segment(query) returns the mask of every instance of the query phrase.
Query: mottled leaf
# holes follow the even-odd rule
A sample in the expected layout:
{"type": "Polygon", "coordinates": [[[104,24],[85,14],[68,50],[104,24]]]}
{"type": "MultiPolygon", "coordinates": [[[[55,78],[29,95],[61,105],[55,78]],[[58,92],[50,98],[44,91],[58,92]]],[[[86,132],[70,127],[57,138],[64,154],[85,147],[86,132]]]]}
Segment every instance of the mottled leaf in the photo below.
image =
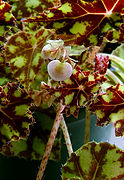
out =
{"type": "Polygon", "coordinates": [[[71,156],[63,167],[62,170],[62,179],[65,180],[120,180],[124,179],[124,152],[114,145],[112,145],[108,143],[98,143],[92,142],[85,145],[84,145],[74,153],[73,152],[71,156]]]}
{"type": "Polygon", "coordinates": [[[12,24],[13,26],[14,24],[15,19],[11,12],[11,7],[7,2],[1,1],[0,2],[0,49],[4,44],[4,43],[6,40],[6,35],[7,31],[11,28],[12,24]]]}
{"type": "Polygon", "coordinates": [[[10,70],[9,66],[5,63],[5,58],[3,54],[0,54],[0,85],[5,85],[6,83],[12,81],[10,82],[14,81],[14,79],[10,71],[10,70]]]}
{"type": "Polygon", "coordinates": [[[7,143],[10,141],[14,140],[18,140],[21,138],[25,138],[29,133],[29,125],[32,124],[33,120],[32,115],[30,110],[29,112],[29,106],[31,102],[31,98],[28,97],[25,91],[19,88],[17,84],[13,83],[12,84],[8,83],[7,86],[1,87],[0,90],[0,149],[2,145],[7,143]]]}
{"type": "Polygon", "coordinates": [[[42,89],[44,93],[43,95],[45,100],[49,102],[50,98],[51,95],[55,102],[59,103],[61,102],[66,105],[64,112],[68,115],[72,114],[77,117],[78,115],[78,111],[80,107],[89,104],[93,97],[99,92],[100,88],[100,84],[106,80],[106,79],[104,76],[100,75],[96,72],[92,73],[89,71],[81,71],[81,70],[78,66],[77,68],[73,70],[73,73],[71,77],[66,80],[61,82],[60,84],[55,87],[51,87],[46,84],[43,84],[43,89],[42,89]]]}
{"type": "Polygon", "coordinates": [[[124,23],[122,23],[119,29],[115,30],[116,29],[108,31],[107,36],[106,34],[106,39],[110,42],[120,42],[120,43],[124,42],[124,23]]]}
{"type": "Polygon", "coordinates": [[[24,87],[28,89],[29,86],[33,81],[35,77],[39,72],[41,70],[41,66],[44,62],[43,58],[41,55],[41,51],[43,46],[46,41],[46,39],[54,32],[51,30],[46,30],[42,28],[37,32],[36,32],[35,36],[33,36],[29,33],[23,31],[19,32],[11,37],[8,41],[5,47],[5,53],[6,63],[7,61],[10,65],[11,71],[16,79],[20,81],[24,87]]]}
{"type": "Polygon", "coordinates": [[[60,6],[62,7],[55,8],[51,8],[50,11],[46,12],[47,13],[42,13],[38,16],[32,17],[25,20],[23,21],[30,22],[44,22],[44,26],[48,28],[52,28],[56,29],[57,33],[63,34],[62,33],[72,34],[76,36],[77,40],[77,44],[84,44],[88,47],[91,43],[93,45],[97,45],[101,43],[103,39],[103,36],[110,30],[112,30],[118,28],[122,22],[123,22],[121,17],[124,13],[124,1],[120,0],[108,0],[110,1],[102,0],[89,1],[79,0],[61,0],[62,5],[60,6]]]}
{"type": "Polygon", "coordinates": [[[7,2],[1,1],[0,2],[0,25],[1,23],[8,24],[14,23],[13,22],[15,19],[11,12],[10,13],[11,7],[7,2]]]}
{"type": "Polygon", "coordinates": [[[9,0],[9,4],[10,2],[12,6],[12,11],[14,15],[16,18],[17,19],[21,19],[26,17],[30,17],[32,15],[37,15],[37,14],[42,12],[45,9],[47,9],[54,6],[58,6],[59,4],[59,0],[9,0]]]}
{"type": "MultiPolygon", "coordinates": [[[[50,108],[46,110],[44,111],[46,112],[38,112],[38,111],[34,113],[34,117],[36,121],[36,123],[31,127],[31,131],[29,136],[28,136],[26,140],[20,139],[22,140],[17,141],[13,141],[8,144],[4,145],[4,146],[1,153],[8,156],[17,156],[21,158],[25,158],[29,159],[38,160],[42,159],[42,157],[44,153],[47,141],[48,141],[49,136],[53,123],[53,121],[55,117],[55,112],[50,108]]],[[[51,154],[50,159],[58,161],[60,160],[60,155],[61,139],[61,135],[60,130],[57,135],[57,137],[54,143],[54,145],[51,154]]],[[[41,108],[40,111],[42,111],[41,108]]]]}
{"type": "Polygon", "coordinates": [[[102,126],[109,124],[111,122],[113,122],[115,127],[115,132],[116,136],[120,136],[124,135],[124,85],[122,85],[118,84],[118,85],[114,87],[114,86],[109,87],[104,94],[98,96],[90,106],[90,109],[96,114],[97,118],[97,125],[102,126]]]}

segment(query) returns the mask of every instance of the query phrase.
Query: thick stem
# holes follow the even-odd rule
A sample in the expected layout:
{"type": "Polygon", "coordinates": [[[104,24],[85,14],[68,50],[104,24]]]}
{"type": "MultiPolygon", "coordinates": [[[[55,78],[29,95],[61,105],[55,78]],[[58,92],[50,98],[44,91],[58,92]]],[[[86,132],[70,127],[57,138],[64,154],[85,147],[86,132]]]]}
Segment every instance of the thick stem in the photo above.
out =
{"type": "Polygon", "coordinates": [[[36,180],[41,180],[43,176],[48,160],[52,149],[52,147],[54,143],[58,130],[58,129],[60,125],[61,119],[62,121],[63,115],[61,113],[64,107],[61,105],[60,105],[57,111],[56,117],[52,128],[48,142],[46,146],[46,147],[43,158],[42,159],[41,163],[37,176],[36,180]]]}
{"type": "Polygon", "coordinates": [[[109,69],[107,69],[107,73],[108,77],[110,77],[116,85],[117,84],[119,83],[122,84],[124,83],[109,69]]]}
{"type": "Polygon", "coordinates": [[[85,125],[85,130],[84,143],[85,144],[89,142],[90,132],[90,117],[91,113],[88,108],[87,106],[86,108],[86,112],[85,125]]]}
{"type": "Polygon", "coordinates": [[[69,156],[71,156],[71,155],[73,152],[73,150],[70,138],[67,127],[65,122],[64,117],[63,117],[60,123],[61,128],[63,132],[64,137],[66,144],[69,156]]]}

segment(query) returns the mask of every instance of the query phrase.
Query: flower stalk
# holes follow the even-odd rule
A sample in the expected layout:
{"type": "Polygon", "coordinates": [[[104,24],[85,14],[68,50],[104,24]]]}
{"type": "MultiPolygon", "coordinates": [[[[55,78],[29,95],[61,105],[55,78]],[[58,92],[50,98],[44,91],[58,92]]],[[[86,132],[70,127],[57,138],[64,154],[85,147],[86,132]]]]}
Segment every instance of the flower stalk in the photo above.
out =
{"type": "Polygon", "coordinates": [[[84,144],[88,143],[89,142],[90,134],[90,125],[91,113],[88,108],[87,106],[86,108],[86,112],[85,125],[85,131],[84,140],[84,144]]]}
{"type": "Polygon", "coordinates": [[[39,170],[37,176],[36,180],[41,180],[43,176],[48,160],[53,146],[58,130],[60,125],[61,120],[63,119],[63,115],[60,113],[63,111],[64,107],[63,105],[60,105],[57,111],[56,117],[54,121],[54,122],[50,135],[49,139],[47,143],[43,158],[42,159],[39,170]]]}
{"type": "Polygon", "coordinates": [[[67,148],[69,156],[70,157],[73,152],[73,150],[70,138],[66,124],[63,116],[62,115],[61,123],[60,121],[60,126],[63,132],[64,137],[67,148]]]}

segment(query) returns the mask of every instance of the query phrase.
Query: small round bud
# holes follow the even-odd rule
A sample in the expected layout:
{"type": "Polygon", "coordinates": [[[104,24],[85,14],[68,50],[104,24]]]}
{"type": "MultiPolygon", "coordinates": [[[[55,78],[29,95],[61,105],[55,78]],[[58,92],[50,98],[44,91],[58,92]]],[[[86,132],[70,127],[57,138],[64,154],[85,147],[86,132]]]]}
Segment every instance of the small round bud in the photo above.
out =
{"type": "Polygon", "coordinates": [[[45,45],[42,49],[41,53],[44,59],[48,59],[50,57],[52,48],[50,44],[46,44],[48,45],[45,45]]]}
{"type": "Polygon", "coordinates": [[[71,76],[72,74],[72,68],[71,64],[70,64],[67,62],[65,62],[63,63],[58,60],[54,60],[50,62],[47,67],[48,72],[51,78],[56,81],[61,81],[65,80],[71,76]]]}
{"type": "Polygon", "coordinates": [[[63,52],[64,41],[60,39],[61,40],[49,40],[45,43],[47,43],[42,49],[41,53],[44,59],[48,59],[48,58],[52,60],[57,59],[61,57],[62,57],[64,50],[63,52]]]}

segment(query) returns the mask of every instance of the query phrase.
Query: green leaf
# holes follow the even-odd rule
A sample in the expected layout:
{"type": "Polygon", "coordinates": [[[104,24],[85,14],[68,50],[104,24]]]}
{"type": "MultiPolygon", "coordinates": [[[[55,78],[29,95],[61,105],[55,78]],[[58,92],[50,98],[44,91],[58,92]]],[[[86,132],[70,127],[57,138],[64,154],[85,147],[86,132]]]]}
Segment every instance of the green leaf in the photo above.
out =
{"type": "Polygon", "coordinates": [[[124,158],[124,152],[114,145],[112,145],[108,143],[99,143],[91,142],[87,144],[82,146],[81,148],[71,155],[71,156],[63,167],[62,170],[62,179],[65,180],[104,180],[111,180],[113,179],[120,180],[124,178],[124,162],[123,164],[124,158]]]}
{"type": "Polygon", "coordinates": [[[64,33],[67,34],[75,35],[76,41],[77,39],[77,44],[83,44],[87,46],[92,45],[97,45],[101,44],[104,35],[110,30],[116,29],[120,26],[123,21],[121,16],[124,12],[123,8],[124,6],[124,2],[121,0],[116,1],[110,0],[109,1],[103,0],[90,1],[86,2],[85,0],[61,0],[62,5],[60,6],[62,7],[55,8],[51,8],[50,11],[41,14],[37,16],[26,19],[25,22],[44,22],[44,26],[47,28],[52,28],[56,29],[57,33],[60,34],[64,33]]]}
{"type": "MultiPolygon", "coordinates": [[[[45,112],[38,112],[38,111],[34,113],[34,118],[35,116],[36,123],[32,126],[30,134],[25,141],[22,139],[18,141],[12,141],[11,143],[4,145],[4,146],[1,153],[8,156],[17,156],[21,158],[24,158],[36,160],[41,160],[43,156],[45,149],[53,123],[53,122],[55,115],[55,114],[52,109],[48,108],[50,109],[45,110],[45,112]]],[[[51,154],[50,159],[58,161],[60,160],[61,141],[61,135],[60,131],[59,131],[55,140],[51,154]]]]}
{"type": "Polygon", "coordinates": [[[25,91],[19,88],[17,84],[13,83],[8,83],[7,86],[1,87],[0,88],[0,92],[1,96],[0,97],[0,123],[0,148],[2,145],[14,140],[18,140],[21,138],[25,138],[29,133],[29,125],[33,123],[33,120],[31,112],[29,109],[29,106],[31,102],[31,98],[28,97],[25,91]]]}
{"type": "Polygon", "coordinates": [[[6,62],[8,62],[10,66],[12,72],[15,78],[16,79],[20,81],[25,88],[26,89],[28,90],[29,87],[32,83],[36,75],[40,72],[41,68],[41,66],[44,62],[44,60],[42,56],[41,55],[41,51],[43,46],[46,41],[46,40],[53,32],[52,30],[48,30],[43,28],[36,32],[35,36],[33,36],[29,33],[22,31],[19,32],[11,37],[8,41],[5,47],[5,54],[6,62]]]}
{"type": "Polygon", "coordinates": [[[91,104],[90,106],[90,110],[92,110],[92,112],[96,114],[97,118],[97,125],[102,126],[107,125],[111,122],[113,122],[115,127],[115,132],[116,136],[123,136],[124,134],[124,124],[123,126],[124,120],[124,85],[117,84],[119,85],[115,86],[112,86],[107,89],[106,88],[106,92],[98,96],[97,97],[91,104]]]}

